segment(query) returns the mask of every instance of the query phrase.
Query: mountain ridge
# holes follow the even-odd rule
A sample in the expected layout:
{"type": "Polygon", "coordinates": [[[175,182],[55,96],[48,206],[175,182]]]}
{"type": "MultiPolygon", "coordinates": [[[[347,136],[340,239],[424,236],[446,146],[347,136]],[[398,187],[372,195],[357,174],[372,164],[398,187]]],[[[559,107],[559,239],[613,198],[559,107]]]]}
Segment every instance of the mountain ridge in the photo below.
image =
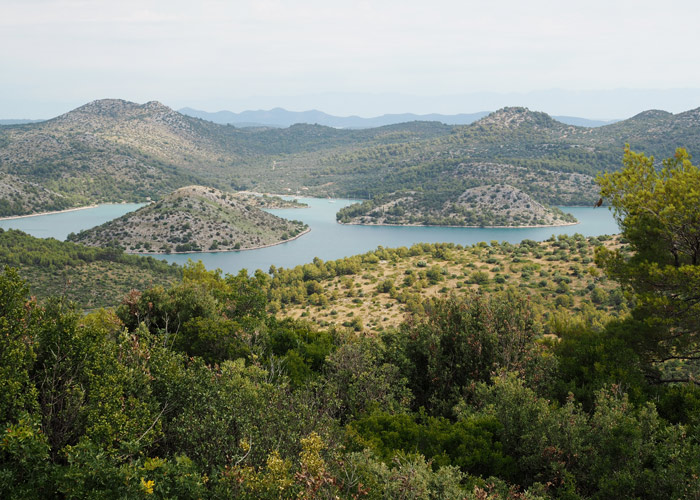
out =
{"type": "MultiPolygon", "coordinates": [[[[228,124],[241,127],[288,127],[297,123],[303,123],[324,125],[336,128],[369,128],[413,121],[436,121],[449,125],[467,125],[475,122],[492,112],[486,111],[471,113],[445,114],[435,113],[422,114],[408,113],[392,113],[371,117],[361,117],[356,115],[344,116],[331,115],[315,109],[303,111],[291,111],[278,107],[267,110],[247,110],[237,113],[225,110],[210,112],[187,107],[177,110],[183,114],[221,124],[228,124]]],[[[596,127],[613,123],[619,120],[599,120],[568,116],[552,116],[557,120],[570,125],[596,127]]]]}
{"type": "Polygon", "coordinates": [[[156,101],[140,104],[118,99],[96,100],[48,121],[0,128],[0,215],[21,215],[97,203],[157,199],[185,185],[200,184],[220,189],[370,199],[380,195],[422,188],[433,202],[443,203],[466,190],[481,185],[508,184],[545,205],[585,205],[598,199],[593,177],[602,171],[618,169],[625,144],[657,158],[671,157],[678,146],[687,147],[691,153],[700,149],[700,108],[674,115],[652,110],[613,124],[592,128],[561,123],[547,114],[520,107],[502,108],[467,126],[415,121],[367,129],[338,129],[324,125],[298,124],[285,128],[248,129],[222,125],[179,113],[156,101]]]}

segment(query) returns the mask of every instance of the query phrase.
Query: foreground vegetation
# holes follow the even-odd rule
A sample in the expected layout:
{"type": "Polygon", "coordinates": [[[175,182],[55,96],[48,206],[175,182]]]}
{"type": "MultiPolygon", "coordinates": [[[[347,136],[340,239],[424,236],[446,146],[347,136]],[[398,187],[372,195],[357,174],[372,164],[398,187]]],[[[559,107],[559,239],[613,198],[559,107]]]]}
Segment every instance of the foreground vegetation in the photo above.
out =
{"type": "Polygon", "coordinates": [[[0,267],[10,266],[16,268],[20,276],[31,285],[32,294],[42,301],[54,295],[76,304],[79,309],[91,309],[116,306],[128,292],[135,288],[143,289],[157,285],[166,286],[182,278],[182,268],[153,258],[125,254],[122,250],[115,248],[92,248],[68,242],[61,242],[52,238],[48,239],[37,238],[17,230],[4,230],[0,228],[0,267]]]}
{"type": "MultiPolygon", "coordinates": [[[[446,275],[427,262],[429,253],[464,253],[463,268],[491,279],[470,292],[427,295],[403,322],[369,334],[365,329],[322,328],[301,320],[277,318],[267,309],[273,282],[287,271],[223,276],[198,264],[187,265],[177,283],[129,292],[115,311],[100,310],[84,315],[60,298],[37,304],[16,271],[7,267],[0,276],[0,490],[1,498],[306,498],[519,499],[698,498],[700,494],[700,371],[694,363],[698,353],[698,197],[700,173],[682,150],[658,173],[646,157],[627,152],[623,172],[600,178],[602,191],[615,208],[625,240],[603,245],[576,237],[520,246],[480,245],[467,249],[427,246],[416,282],[446,275]],[[610,285],[599,313],[561,322],[549,337],[540,309],[556,307],[538,300],[537,289],[496,282],[496,273],[537,272],[524,266],[552,262],[558,267],[545,277],[562,276],[561,266],[582,265],[593,245],[599,269],[623,284],[626,298],[617,306],[608,301],[617,287],[610,285]],[[466,257],[474,251],[503,271],[473,269],[466,257]]],[[[333,266],[337,275],[351,275],[353,261],[336,261],[333,266]]],[[[585,308],[586,293],[574,295],[567,307],[585,308]]],[[[364,259],[380,265],[377,251],[364,259]]],[[[329,265],[315,262],[309,273],[329,265]]],[[[387,250],[385,266],[391,267],[392,253],[387,250]]],[[[392,293],[379,282],[380,293],[392,293]]],[[[305,281],[320,284],[319,276],[305,281]]]]}
{"type": "Polygon", "coordinates": [[[544,342],[526,299],[512,291],[433,301],[425,314],[417,314],[397,329],[378,336],[359,336],[335,330],[318,330],[298,321],[276,319],[264,313],[265,296],[257,289],[264,276],[220,276],[196,266],[186,269],[183,282],[130,294],[115,314],[102,311],[83,316],[56,300],[42,307],[30,301],[20,279],[9,269],[0,278],[2,295],[3,383],[0,417],[6,424],[0,446],[0,490],[5,498],[148,498],[151,494],[171,498],[446,498],[605,498],[615,497],[688,498],[697,495],[700,449],[698,442],[700,391],[691,385],[660,386],[648,382],[645,363],[633,340],[640,326],[631,320],[614,322],[601,331],[583,328],[563,332],[560,343],[544,342]]]}

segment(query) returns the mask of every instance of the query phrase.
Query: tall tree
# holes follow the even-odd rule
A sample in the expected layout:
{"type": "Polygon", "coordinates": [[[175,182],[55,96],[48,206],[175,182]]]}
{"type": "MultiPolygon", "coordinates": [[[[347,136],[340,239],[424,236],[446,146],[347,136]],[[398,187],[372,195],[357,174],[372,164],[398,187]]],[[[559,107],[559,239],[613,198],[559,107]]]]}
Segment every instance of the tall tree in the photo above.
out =
{"type": "Polygon", "coordinates": [[[601,195],[610,202],[623,235],[631,247],[631,255],[618,250],[598,249],[597,261],[611,276],[632,289],[635,293],[637,302],[636,315],[650,325],[656,326],[653,353],[655,361],[683,360],[700,360],[700,169],[692,164],[690,155],[683,149],[678,149],[674,157],[666,160],[657,168],[653,158],[632,151],[627,147],[624,154],[623,167],[620,171],[599,176],[597,181],[601,189],[601,195]]]}

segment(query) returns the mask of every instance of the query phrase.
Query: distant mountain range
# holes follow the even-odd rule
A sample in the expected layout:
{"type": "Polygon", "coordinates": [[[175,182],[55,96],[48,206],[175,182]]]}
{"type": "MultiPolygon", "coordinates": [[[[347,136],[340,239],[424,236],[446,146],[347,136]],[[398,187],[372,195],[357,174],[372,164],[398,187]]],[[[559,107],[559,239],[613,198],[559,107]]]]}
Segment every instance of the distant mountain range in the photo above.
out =
{"type": "MultiPolygon", "coordinates": [[[[349,129],[371,128],[415,121],[435,121],[450,125],[469,125],[490,114],[490,112],[467,113],[448,115],[434,113],[421,115],[411,113],[389,114],[368,118],[357,116],[335,116],[316,110],[298,112],[277,108],[266,110],[249,110],[238,113],[228,111],[208,112],[187,107],[179,110],[182,114],[210,121],[215,123],[240,127],[287,127],[299,123],[323,125],[336,128],[349,129]]],[[[586,127],[597,127],[614,123],[618,120],[606,121],[567,116],[553,116],[553,118],[565,124],[586,127]]]]}
{"type": "MultiPolygon", "coordinates": [[[[458,204],[472,192],[475,204],[483,192],[505,201],[505,194],[522,192],[518,204],[533,207],[524,195],[543,205],[592,205],[598,197],[593,178],[597,173],[620,168],[624,144],[659,159],[671,157],[677,147],[685,147],[692,153],[700,152],[700,108],[676,114],[652,109],[613,124],[593,128],[566,124],[543,113],[520,107],[503,108],[467,125],[450,125],[435,121],[412,121],[372,128],[338,128],[316,124],[297,124],[286,127],[243,128],[219,124],[179,113],[156,101],[140,104],[113,98],[91,102],[65,114],[42,122],[0,127],[0,217],[63,209],[100,202],[157,200],[180,187],[195,184],[221,189],[373,199],[370,211],[378,207],[398,218],[402,209],[418,220],[431,212],[429,223],[454,209],[472,210],[458,204]],[[397,203],[410,192],[415,204],[404,208],[397,203]],[[498,184],[500,191],[474,189],[498,184]]],[[[364,214],[347,214],[349,219],[364,214]]]]}
{"type": "Polygon", "coordinates": [[[33,123],[37,123],[45,120],[18,119],[0,119],[0,126],[7,125],[15,125],[33,123]]]}
{"type": "MultiPolygon", "coordinates": [[[[385,114],[380,116],[367,118],[356,116],[336,116],[316,110],[311,110],[299,112],[291,111],[278,107],[268,110],[248,110],[238,113],[227,111],[209,112],[186,107],[178,110],[181,114],[210,121],[214,123],[239,127],[273,127],[284,128],[297,124],[315,124],[344,129],[355,129],[372,128],[415,121],[435,121],[450,125],[469,125],[490,114],[490,112],[465,113],[449,115],[436,113],[426,114],[405,113],[397,114],[385,114]]],[[[614,123],[620,120],[598,120],[569,116],[553,116],[557,121],[570,125],[586,127],[598,127],[614,123]]],[[[18,119],[0,119],[0,126],[9,125],[17,125],[42,122],[46,120],[18,119]]]]}

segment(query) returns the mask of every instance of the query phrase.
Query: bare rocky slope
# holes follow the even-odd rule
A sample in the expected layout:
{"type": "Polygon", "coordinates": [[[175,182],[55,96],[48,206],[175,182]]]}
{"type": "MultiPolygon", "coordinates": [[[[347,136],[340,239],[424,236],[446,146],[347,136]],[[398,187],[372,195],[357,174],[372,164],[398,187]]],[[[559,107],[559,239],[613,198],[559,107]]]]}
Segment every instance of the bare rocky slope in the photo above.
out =
{"type": "Polygon", "coordinates": [[[194,251],[225,251],[256,248],[277,244],[295,238],[309,229],[303,222],[286,220],[263,211],[250,202],[244,201],[231,193],[226,193],[214,188],[199,186],[188,186],[179,189],[162,199],[100,226],[69,236],[69,240],[92,246],[114,246],[122,248],[128,253],[178,253],[194,251]]]}

